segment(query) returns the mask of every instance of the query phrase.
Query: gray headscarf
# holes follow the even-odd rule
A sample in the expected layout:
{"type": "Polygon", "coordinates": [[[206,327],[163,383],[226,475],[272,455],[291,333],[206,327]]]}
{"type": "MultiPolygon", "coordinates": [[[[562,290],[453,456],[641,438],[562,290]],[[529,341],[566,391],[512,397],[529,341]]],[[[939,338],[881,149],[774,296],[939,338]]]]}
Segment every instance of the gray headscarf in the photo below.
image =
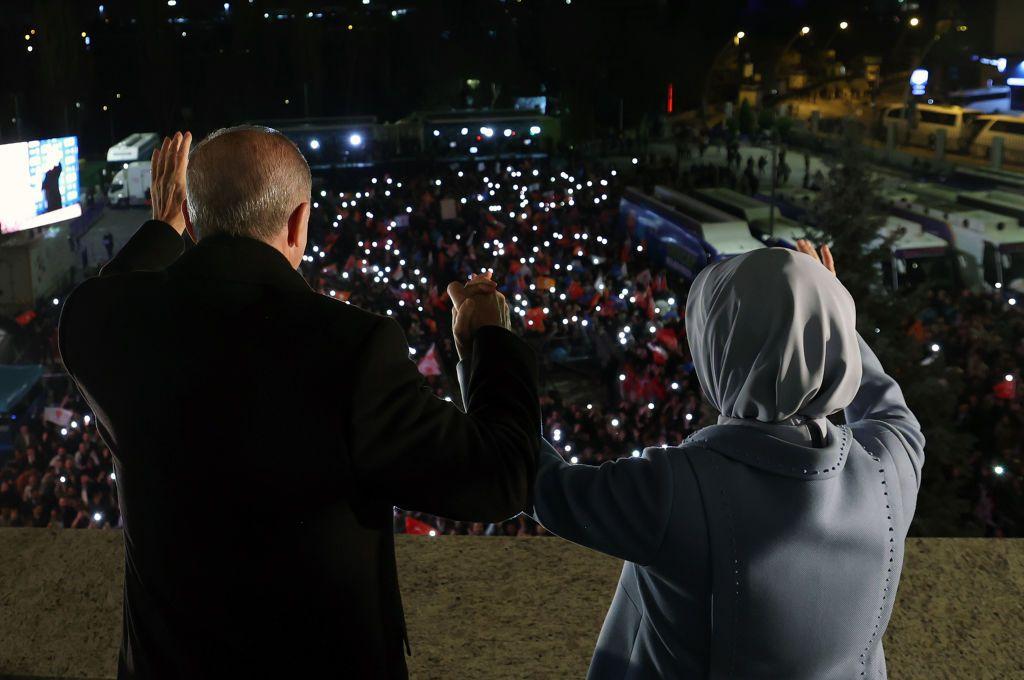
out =
{"type": "Polygon", "coordinates": [[[863,374],[855,324],[856,306],[847,289],[823,266],[805,254],[781,248],[767,248],[741,255],[705,268],[694,281],[687,300],[686,329],[696,372],[705,396],[722,415],[722,422],[747,421],[751,424],[801,425],[816,420],[822,428],[826,417],[848,406],[857,392],[863,374]]]}

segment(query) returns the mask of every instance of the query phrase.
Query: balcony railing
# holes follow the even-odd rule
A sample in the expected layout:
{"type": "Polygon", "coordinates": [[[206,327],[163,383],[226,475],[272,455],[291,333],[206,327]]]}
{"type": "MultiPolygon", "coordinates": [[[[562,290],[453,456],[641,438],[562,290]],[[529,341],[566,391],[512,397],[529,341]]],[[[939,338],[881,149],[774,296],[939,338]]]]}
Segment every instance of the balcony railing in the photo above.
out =
{"type": "MultiPolygon", "coordinates": [[[[555,538],[419,537],[397,536],[398,561],[413,653],[409,665],[412,678],[583,678],[622,563],[555,538]]],[[[906,563],[893,617],[884,641],[890,678],[1024,678],[1024,540],[966,539],[913,539],[908,541],[906,563]]],[[[0,677],[109,679],[114,677],[121,630],[122,540],[120,531],[87,530],[1,529],[0,534],[0,677]]]]}

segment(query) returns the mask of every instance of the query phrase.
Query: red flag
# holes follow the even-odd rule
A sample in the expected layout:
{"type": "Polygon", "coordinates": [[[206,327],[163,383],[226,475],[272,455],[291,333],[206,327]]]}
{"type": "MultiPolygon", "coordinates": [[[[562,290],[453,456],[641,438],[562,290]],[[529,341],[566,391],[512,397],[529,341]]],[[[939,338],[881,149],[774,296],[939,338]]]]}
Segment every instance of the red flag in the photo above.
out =
{"type": "Polygon", "coordinates": [[[651,352],[654,363],[658,365],[662,365],[666,363],[668,356],[668,352],[662,347],[653,343],[648,343],[647,347],[651,352]]]}
{"type": "Polygon", "coordinates": [[[425,376],[440,376],[442,373],[436,351],[436,345],[432,344],[425,356],[418,362],[418,368],[421,374],[425,376]]]}
{"type": "Polygon", "coordinates": [[[528,330],[540,333],[544,333],[546,331],[544,322],[545,316],[543,308],[537,307],[528,310],[525,316],[526,326],[528,330]]]}
{"type": "Polygon", "coordinates": [[[429,535],[434,531],[436,535],[436,531],[432,526],[427,523],[409,516],[406,516],[405,521],[405,530],[407,534],[418,535],[429,535]]]}
{"type": "Polygon", "coordinates": [[[679,340],[675,333],[670,328],[660,328],[655,335],[656,340],[666,347],[669,351],[677,351],[679,347],[679,340]]]}
{"type": "Polygon", "coordinates": [[[1014,400],[1016,397],[1016,381],[1004,381],[999,382],[993,387],[993,391],[996,397],[1003,400],[1014,400]]]}

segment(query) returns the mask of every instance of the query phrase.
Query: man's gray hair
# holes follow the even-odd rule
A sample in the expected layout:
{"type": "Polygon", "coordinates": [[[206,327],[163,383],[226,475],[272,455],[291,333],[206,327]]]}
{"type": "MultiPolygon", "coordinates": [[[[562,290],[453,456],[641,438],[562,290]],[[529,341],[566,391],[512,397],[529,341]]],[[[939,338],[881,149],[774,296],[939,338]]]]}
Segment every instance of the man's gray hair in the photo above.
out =
{"type": "Polygon", "coordinates": [[[187,210],[191,221],[201,238],[221,233],[269,241],[278,235],[296,206],[311,199],[311,176],[309,166],[296,145],[276,129],[259,126],[238,126],[216,130],[191,149],[186,178],[187,210]]]}

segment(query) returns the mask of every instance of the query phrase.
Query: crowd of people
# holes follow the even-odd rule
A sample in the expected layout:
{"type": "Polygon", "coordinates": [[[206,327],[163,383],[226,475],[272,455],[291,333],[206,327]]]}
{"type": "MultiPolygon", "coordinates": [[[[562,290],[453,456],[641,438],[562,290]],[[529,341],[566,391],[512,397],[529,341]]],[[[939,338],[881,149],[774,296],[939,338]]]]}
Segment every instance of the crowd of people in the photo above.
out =
{"type": "MultiPolygon", "coordinates": [[[[681,182],[670,167],[653,164],[637,171],[629,162],[621,172],[601,163],[495,162],[451,165],[431,173],[378,172],[354,178],[321,178],[314,185],[309,247],[301,271],[320,293],[395,318],[405,331],[413,360],[439,399],[459,400],[447,283],[489,273],[510,302],[514,331],[525,336],[541,357],[544,436],[570,462],[594,464],[641,453],[645,446],[673,446],[716,417],[704,407],[689,354],[683,321],[687,283],[648,259],[647,244],[637,238],[634,223],[618,211],[619,194],[628,183],[681,182]]],[[[1018,374],[1024,359],[1024,321],[1015,310],[1011,337],[990,332],[993,315],[1006,313],[995,297],[934,293],[927,315],[906,322],[926,357],[932,344],[942,344],[948,361],[964,362],[966,378],[957,422],[978,435],[975,458],[944,474],[976,476],[975,516],[990,534],[1017,534],[1021,476],[1022,394],[992,387],[995,374],[1018,374]]],[[[46,399],[75,414],[69,423],[34,417],[21,424],[12,455],[0,467],[0,526],[114,527],[120,524],[111,454],[97,434],[93,418],[72,384],[57,381],[46,399]]],[[[490,525],[460,522],[395,509],[395,531],[428,534],[539,535],[545,530],[525,516],[490,525]]],[[[40,356],[58,370],[54,341],[57,306],[48,305],[32,324],[41,344],[40,356]]],[[[710,175],[700,163],[689,174],[710,175]]]]}
{"type": "Polygon", "coordinates": [[[1019,536],[1024,528],[1024,394],[1019,385],[1024,365],[1024,316],[1005,303],[1000,296],[979,294],[966,291],[954,294],[940,289],[927,292],[928,299],[923,311],[909,325],[908,332],[926,355],[925,362],[940,355],[948,366],[955,367],[962,386],[956,395],[956,413],[950,415],[957,429],[970,435],[975,440],[968,456],[930,474],[944,474],[951,479],[968,481],[973,516],[986,536],[1019,536]]]}

